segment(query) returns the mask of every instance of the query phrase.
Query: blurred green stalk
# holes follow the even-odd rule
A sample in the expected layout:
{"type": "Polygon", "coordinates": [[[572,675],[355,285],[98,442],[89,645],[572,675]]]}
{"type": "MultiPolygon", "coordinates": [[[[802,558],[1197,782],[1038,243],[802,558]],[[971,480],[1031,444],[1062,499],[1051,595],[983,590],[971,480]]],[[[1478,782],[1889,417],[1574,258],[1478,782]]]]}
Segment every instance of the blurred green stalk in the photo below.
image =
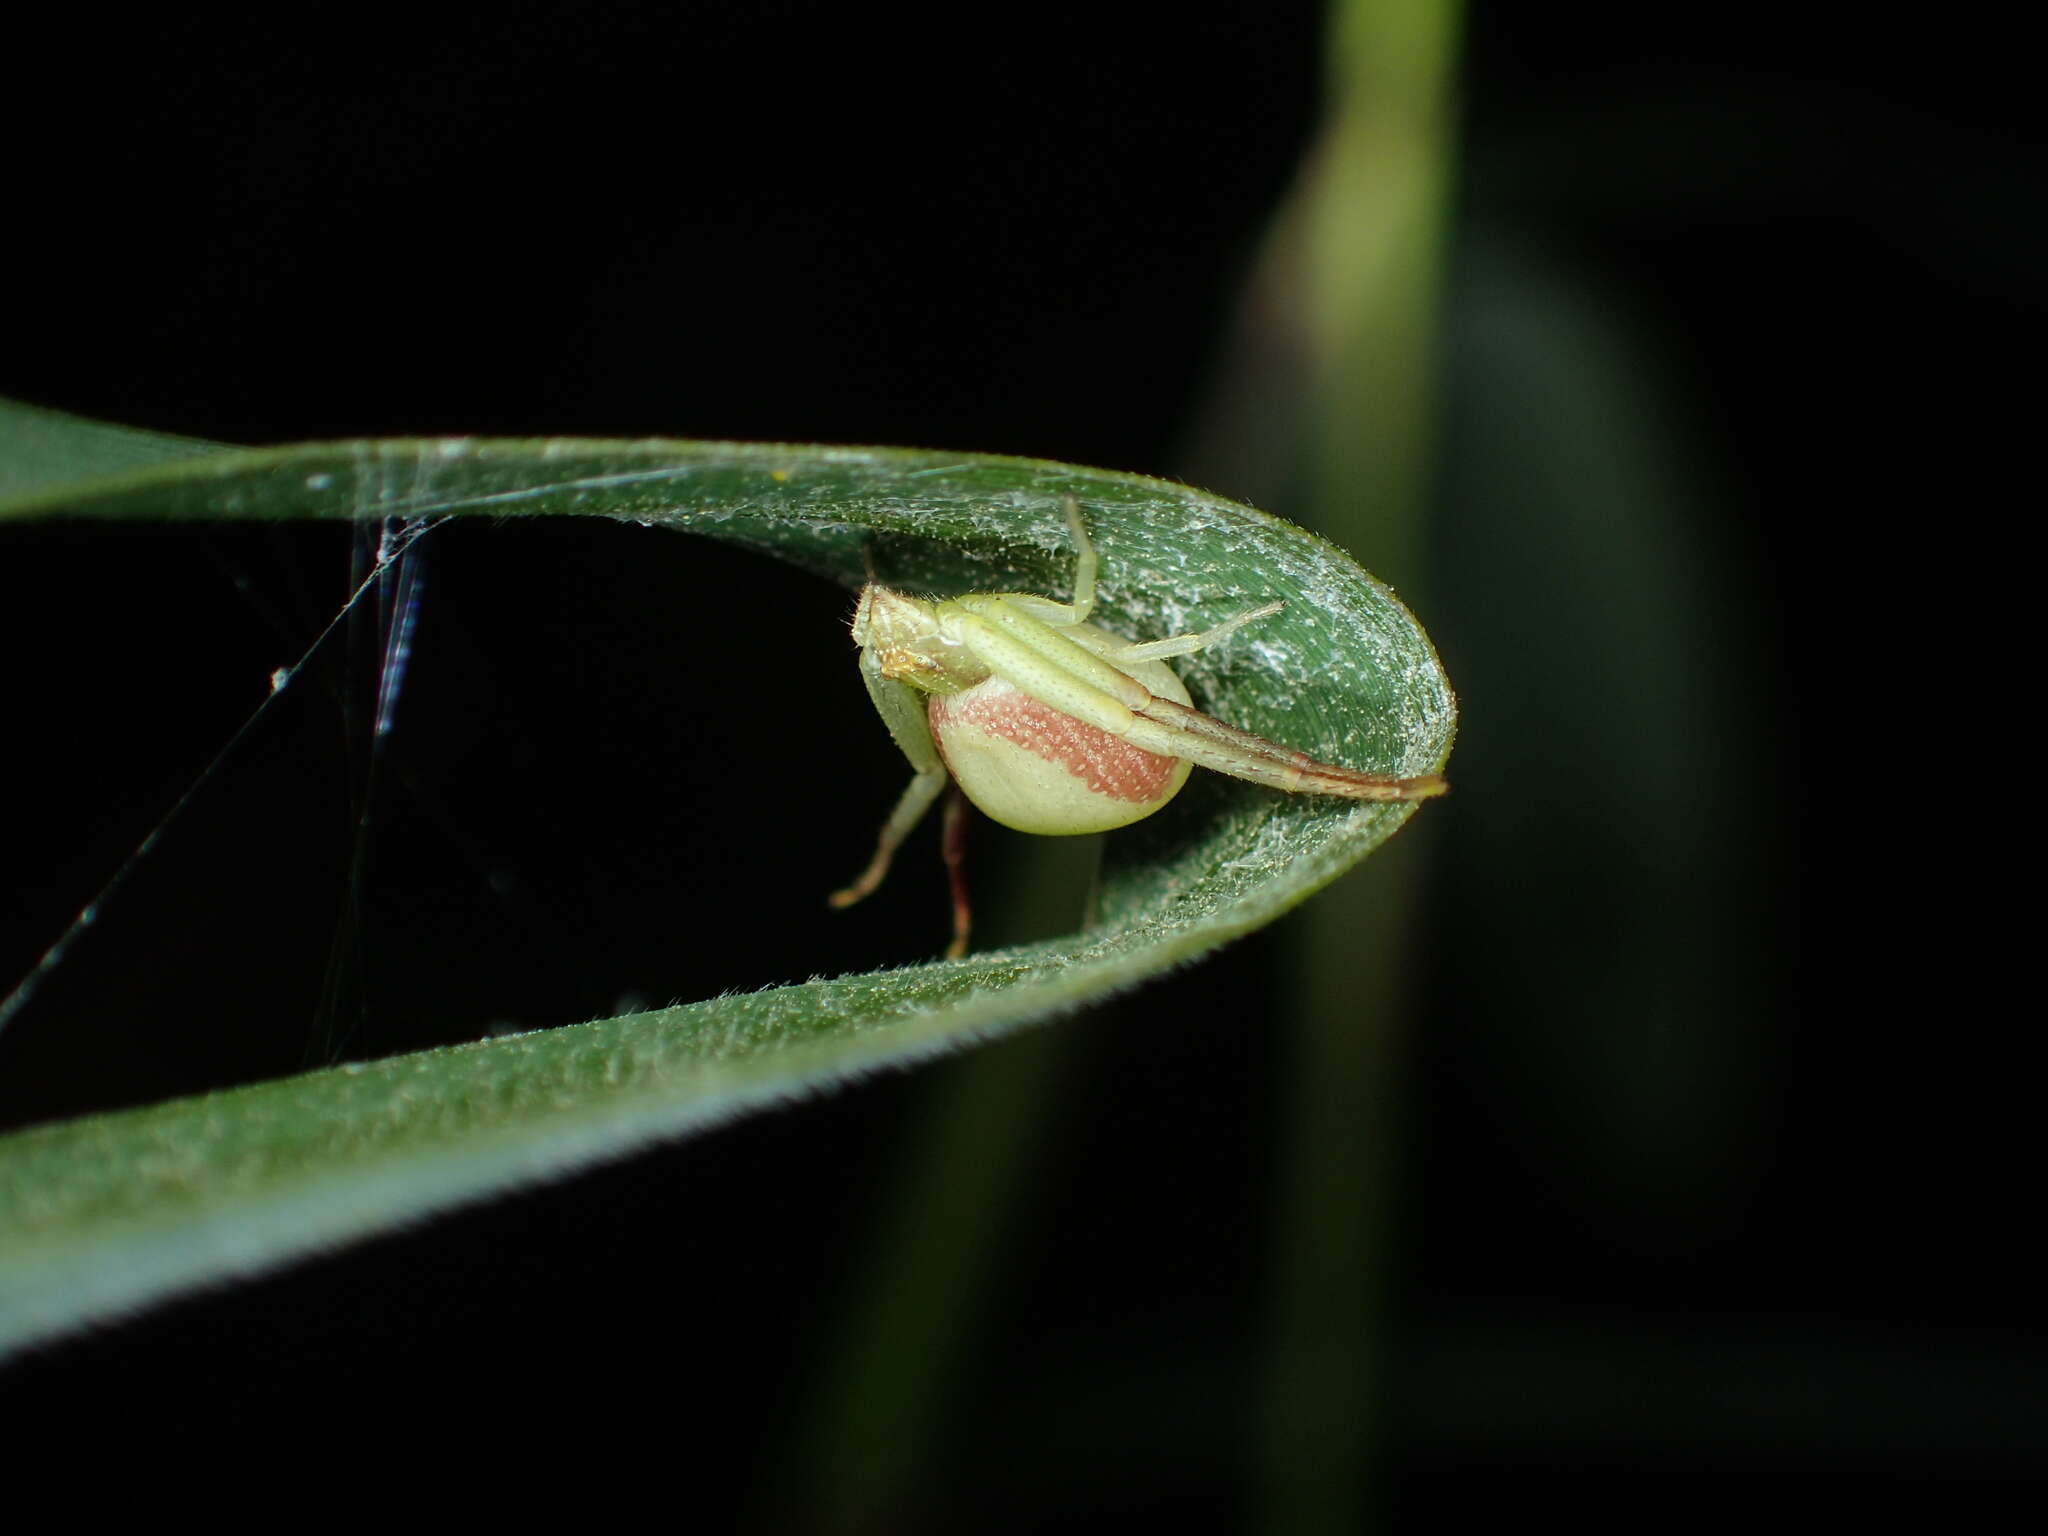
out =
{"type": "Polygon", "coordinates": [[[1065,1054],[1065,1031],[1030,1032],[950,1064],[929,1098],[930,1116],[909,1141],[905,1176],[855,1287],[836,1353],[820,1392],[812,1457],[816,1500],[806,1528],[855,1531],[886,1530],[919,1523],[918,1495],[949,1390],[955,1387],[960,1341],[971,1333],[1009,1219],[1032,1164],[1031,1149],[1065,1054]]]}
{"type": "MultiPolygon", "coordinates": [[[[1292,334],[1309,440],[1304,503],[1288,509],[1415,601],[1424,566],[1424,528],[1431,498],[1437,322],[1453,182],[1453,72],[1461,16],[1456,0],[1340,0],[1332,11],[1325,125],[1277,228],[1261,284],[1292,334]]],[[[1379,1387],[1400,1116],[1404,1017],[1424,815],[1406,835],[1301,911],[1289,933],[1295,1027],[1274,1233],[1276,1262],[1262,1453],[1266,1529],[1357,1531],[1376,1513],[1372,1467],[1379,1436],[1379,1387]]]]}
{"type": "MultiPolygon", "coordinates": [[[[1451,178],[1450,77],[1460,13],[1452,0],[1352,0],[1333,9],[1326,123],[1276,226],[1248,297],[1244,358],[1224,380],[1194,454],[1225,483],[1347,545],[1371,570],[1412,594],[1420,573],[1430,474],[1435,321],[1451,178]]],[[[1368,1504],[1366,1461],[1373,1445],[1406,944],[1416,871],[1413,829],[1293,918],[1293,992],[1274,998],[1274,1016],[1296,1018],[1275,1226],[1275,1299],[1262,1456],[1269,1528],[1357,1530],[1368,1504]]],[[[814,1430],[812,1458],[825,1523],[869,1530],[909,1515],[959,1340],[966,1330],[1062,1046],[1057,1034],[1013,1042],[962,1065],[936,1101],[890,1225],[865,1276],[814,1430]]]]}

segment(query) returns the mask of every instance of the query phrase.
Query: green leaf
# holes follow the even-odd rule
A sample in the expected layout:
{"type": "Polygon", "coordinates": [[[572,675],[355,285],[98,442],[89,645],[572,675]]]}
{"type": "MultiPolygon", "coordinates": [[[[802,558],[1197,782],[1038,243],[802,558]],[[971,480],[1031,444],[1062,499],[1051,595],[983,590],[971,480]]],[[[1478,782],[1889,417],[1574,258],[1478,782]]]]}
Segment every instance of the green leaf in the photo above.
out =
{"type": "MultiPolygon", "coordinates": [[[[1058,940],[432,1050],[17,1132],[0,1140],[0,1350],[524,1183],[553,1177],[879,1067],[939,1054],[1131,985],[1270,921],[1362,858],[1397,829],[1414,807],[1310,800],[1200,773],[1167,811],[1110,840],[1094,926],[1058,940]]],[[[0,501],[0,517],[116,521],[591,516],[693,533],[768,552],[854,588],[868,559],[894,584],[938,592],[1067,589],[1072,561],[1058,506],[1063,492],[1079,497],[1103,556],[1102,621],[1139,637],[1193,630],[1276,594],[1288,600],[1281,615],[1181,668],[1197,700],[1217,715],[1323,758],[1411,775],[1440,769],[1452,742],[1455,702],[1426,635],[1389,592],[1331,545],[1287,523],[1178,484],[1045,462],[925,451],[683,442],[404,440],[212,451],[198,444],[98,479],[51,476],[0,501]]],[[[0,459],[21,420],[94,468],[138,446],[126,433],[0,409],[0,459]]],[[[876,786],[878,818],[898,786],[876,786]]]]}
{"type": "Polygon", "coordinates": [[[113,474],[225,450],[221,446],[200,440],[142,431],[0,400],[0,502],[11,501],[34,491],[52,489],[89,476],[113,474]]]}

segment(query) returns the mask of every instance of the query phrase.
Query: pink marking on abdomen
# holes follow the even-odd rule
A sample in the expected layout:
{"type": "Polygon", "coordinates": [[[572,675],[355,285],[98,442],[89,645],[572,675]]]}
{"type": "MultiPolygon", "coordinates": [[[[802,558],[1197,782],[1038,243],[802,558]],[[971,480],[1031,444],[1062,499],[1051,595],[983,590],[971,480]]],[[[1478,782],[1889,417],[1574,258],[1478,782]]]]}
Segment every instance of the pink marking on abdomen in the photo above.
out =
{"type": "Polygon", "coordinates": [[[943,755],[946,729],[965,727],[1017,744],[1082,779],[1093,793],[1136,804],[1156,800],[1166,791],[1178,759],[1151,753],[1016,690],[1013,686],[992,679],[956,695],[932,695],[928,715],[943,755]]]}

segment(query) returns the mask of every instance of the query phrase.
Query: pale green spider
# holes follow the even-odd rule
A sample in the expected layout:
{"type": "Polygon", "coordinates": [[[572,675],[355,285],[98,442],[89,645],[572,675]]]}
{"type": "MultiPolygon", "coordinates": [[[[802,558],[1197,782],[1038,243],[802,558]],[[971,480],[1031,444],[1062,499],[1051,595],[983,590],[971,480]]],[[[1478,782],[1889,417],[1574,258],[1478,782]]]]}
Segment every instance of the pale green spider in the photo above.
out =
{"type": "Polygon", "coordinates": [[[1062,503],[1077,555],[1072,603],[1021,593],[976,593],[934,603],[867,581],[851,628],[869,696],[916,774],[881,831],[874,857],[857,880],[831,897],[833,907],[850,906],[881,885],[895,852],[951,779],[959,791],[947,801],[943,845],[953,893],[954,935],[947,957],[966,953],[970,913],[961,865],[964,795],[994,820],[1021,831],[1049,835],[1083,834],[1128,825],[1156,812],[1178,793],[1193,764],[1286,791],[1373,801],[1417,800],[1442,794],[1447,786],[1439,775],[1399,778],[1324,763],[1198,712],[1165,658],[1193,653],[1283,608],[1279,600],[1248,610],[1202,632],[1137,644],[1091,624],[1098,560],[1073,496],[1062,503]]]}

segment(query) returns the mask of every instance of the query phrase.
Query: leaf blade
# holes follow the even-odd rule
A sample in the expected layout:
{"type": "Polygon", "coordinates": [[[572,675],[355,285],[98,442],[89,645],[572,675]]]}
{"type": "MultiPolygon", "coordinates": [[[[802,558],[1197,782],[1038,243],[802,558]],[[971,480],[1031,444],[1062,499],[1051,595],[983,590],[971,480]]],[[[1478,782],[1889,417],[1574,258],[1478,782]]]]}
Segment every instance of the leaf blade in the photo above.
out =
{"type": "MultiPolygon", "coordinates": [[[[1365,856],[1412,814],[1413,806],[1312,801],[1201,775],[1177,803],[1112,844],[1097,927],[1061,940],[445,1048],[20,1132],[0,1143],[0,1350],[530,1181],[555,1177],[823,1085],[934,1055],[1125,988],[1269,921],[1365,856]]],[[[1455,703],[1425,634],[1387,590],[1313,535],[1182,485],[1037,461],[902,450],[742,444],[451,440],[338,443],[161,458],[100,479],[49,481],[0,500],[0,519],[139,520],[591,515],[704,534],[765,551],[854,587],[870,554],[893,582],[933,590],[1064,590],[1071,561],[1058,504],[1065,493],[1080,496],[1109,574],[1101,610],[1111,625],[1142,636],[1190,630],[1274,595],[1289,599],[1281,616],[1183,668],[1198,699],[1223,717],[1322,757],[1406,775],[1440,769],[1454,732],[1455,703]]]]}

